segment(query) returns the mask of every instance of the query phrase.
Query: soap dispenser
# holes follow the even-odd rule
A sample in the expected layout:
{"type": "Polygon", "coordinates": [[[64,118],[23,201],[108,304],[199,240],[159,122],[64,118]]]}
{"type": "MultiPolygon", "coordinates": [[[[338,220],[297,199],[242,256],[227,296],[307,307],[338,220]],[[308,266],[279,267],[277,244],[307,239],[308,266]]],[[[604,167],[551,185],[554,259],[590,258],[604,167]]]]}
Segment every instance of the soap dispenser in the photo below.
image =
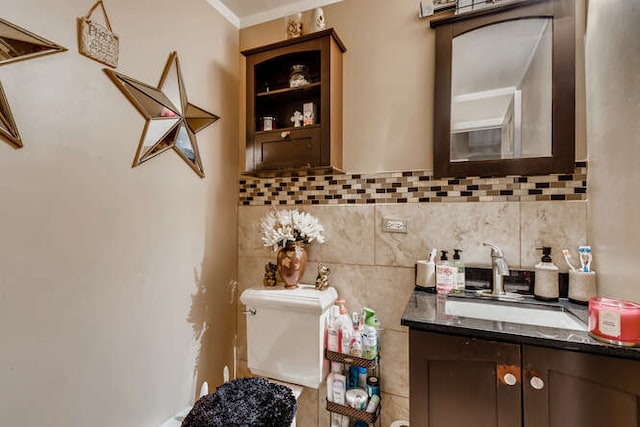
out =
{"type": "Polygon", "coordinates": [[[558,277],[559,269],[553,262],[551,256],[551,247],[542,247],[537,249],[542,251],[543,255],[540,262],[535,266],[534,294],[536,299],[546,301],[557,301],[559,296],[559,288],[558,277]]]}
{"type": "Polygon", "coordinates": [[[453,265],[456,269],[456,277],[454,289],[454,293],[463,293],[465,289],[465,266],[461,259],[460,254],[463,251],[460,249],[454,249],[453,265]]]}
{"type": "Polygon", "coordinates": [[[448,251],[442,250],[440,260],[436,266],[436,287],[437,293],[449,293],[453,292],[455,285],[457,273],[457,269],[448,261],[448,251]]]}

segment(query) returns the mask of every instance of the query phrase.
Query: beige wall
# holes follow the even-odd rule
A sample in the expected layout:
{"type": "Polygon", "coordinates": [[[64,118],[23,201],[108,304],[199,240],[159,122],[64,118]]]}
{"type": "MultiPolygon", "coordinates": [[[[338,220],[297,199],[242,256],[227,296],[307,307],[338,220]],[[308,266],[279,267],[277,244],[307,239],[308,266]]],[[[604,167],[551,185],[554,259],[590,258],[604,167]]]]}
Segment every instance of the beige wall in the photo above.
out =
{"type": "MultiPolygon", "coordinates": [[[[344,58],[344,134],[344,169],[351,173],[367,173],[398,170],[433,169],[433,105],[435,61],[435,33],[429,26],[428,20],[417,19],[418,3],[412,0],[344,0],[323,8],[328,26],[335,28],[347,48],[344,58]]],[[[583,56],[584,0],[577,0],[576,5],[577,16],[576,129],[576,159],[586,159],[583,56]]],[[[244,49],[282,40],[284,36],[282,19],[240,30],[240,46],[244,49]]],[[[240,168],[244,169],[244,135],[241,129],[241,157],[240,168]]],[[[306,12],[303,19],[309,19],[310,12],[306,12]]]]}
{"type": "Polygon", "coordinates": [[[70,48],[68,52],[3,66],[0,75],[25,145],[20,151],[0,142],[0,260],[0,424],[25,427],[58,427],[81,426],[104,427],[157,427],[172,414],[190,404],[202,378],[218,385],[224,364],[232,365],[233,305],[227,283],[235,277],[236,251],[237,160],[238,120],[238,31],[203,0],[110,0],[107,5],[114,29],[121,37],[119,72],[156,85],[170,51],[178,51],[189,100],[223,118],[197,136],[207,178],[201,179],[170,151],[134,169],[130,167],[145,121],[102,71],[102,65],[77,54],[76,17],[86,13],[92,1],[4,0],[1,17],[70,48]],[[206,322],[211,327],[199,338],[206,322]]]}
{"type": "Polygon", "coordinates": [[[640,199],[638,195],[640,146],[637,139],[640,134],[640,20],[640,5],[639,1],[611,0],[590,0],[589,5],[589,17],[586,40],[588,99],[588,138],[590,162],[589,173],[591,207],[590,234],[594,252],[595,267],[599,274],[599,286],[601,294],[640,302],[640,289],[637,278],[637,256],[640,243],[640,199]]]}

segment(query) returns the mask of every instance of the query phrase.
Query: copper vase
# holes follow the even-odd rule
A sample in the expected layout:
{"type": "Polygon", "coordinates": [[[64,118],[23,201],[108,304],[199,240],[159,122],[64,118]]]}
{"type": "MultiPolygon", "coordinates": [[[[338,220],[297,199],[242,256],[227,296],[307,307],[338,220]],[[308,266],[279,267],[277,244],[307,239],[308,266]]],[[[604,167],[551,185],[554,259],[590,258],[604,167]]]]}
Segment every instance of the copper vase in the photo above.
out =
{"type": "Polygon", "coordinates": [[[298,284],[305,270],[307,259],[307,253],[303,246],[302,242],[293,242],[280,249],[277,254],[277,270],[287,289],[294,289],[298,287],[298,284]]]}

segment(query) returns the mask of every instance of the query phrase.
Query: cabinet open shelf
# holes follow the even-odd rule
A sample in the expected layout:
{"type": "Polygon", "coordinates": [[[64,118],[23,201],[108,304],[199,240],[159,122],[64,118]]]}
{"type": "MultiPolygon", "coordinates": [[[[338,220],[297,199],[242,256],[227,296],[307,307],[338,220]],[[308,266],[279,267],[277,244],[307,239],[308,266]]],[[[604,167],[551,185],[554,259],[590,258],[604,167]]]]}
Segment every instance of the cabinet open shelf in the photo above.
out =
{"type": "Polygon", "coordinates": [[[318,124],[304,126],[294,127],[287,127],[279,128],[268,131],[256,131],[256,135],[269,134],[280,134],[283,132],[294,132],[300,130],[308,129],[312,129],[320,127],[320,123],[316,123],[318,124]]]}
{"type": "Polygon", "coordinates": [[[290,87],[279,89],[256,93],[256,97],[267,97],[298,92],[302,92],[307,91],[311,89],[320,87],[322,83],[318,82],[314,82],[302,86],[294,87],[290,87]]]}

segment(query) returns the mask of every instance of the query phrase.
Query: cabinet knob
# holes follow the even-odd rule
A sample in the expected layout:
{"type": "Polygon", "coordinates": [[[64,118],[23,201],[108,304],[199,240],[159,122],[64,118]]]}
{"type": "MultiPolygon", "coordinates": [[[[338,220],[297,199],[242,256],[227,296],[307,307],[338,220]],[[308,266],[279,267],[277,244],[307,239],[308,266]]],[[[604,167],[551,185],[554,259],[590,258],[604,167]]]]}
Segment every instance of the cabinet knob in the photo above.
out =
{"type": "Polygon", "coordinates": [[[532,378],[531,376],[530,383],[531,387],[537,390],[540,390],[544,388],[544,382],[540,377],[534,376],[532,378]]]}
{"type": "Polygon", "coordinates": [[[286,138],[290,136],[290,131],[282,131],[281,134],[281,138],[286,138]]]}
{"type": "Polygon", "coordinates": [[[503,376],[504,383],[510,386],[512,386],[516,384],[517,383],[517,379],[515,375],[511,373],[508,373],[503,376]]]}

